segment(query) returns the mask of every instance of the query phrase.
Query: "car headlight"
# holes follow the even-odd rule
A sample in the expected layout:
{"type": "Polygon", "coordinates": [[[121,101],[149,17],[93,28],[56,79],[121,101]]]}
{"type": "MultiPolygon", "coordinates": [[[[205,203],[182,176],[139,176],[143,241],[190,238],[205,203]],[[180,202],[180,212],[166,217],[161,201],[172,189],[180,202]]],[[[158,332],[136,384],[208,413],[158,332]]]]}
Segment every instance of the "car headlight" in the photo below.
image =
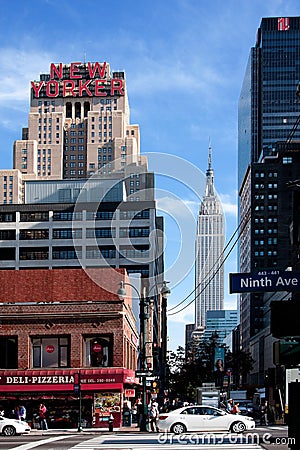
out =
{"type": "Polygon", "coordinates": [[[251,417],[245,416],[245,419],[250,421],[254,421],[255,420],[251,417]]]}

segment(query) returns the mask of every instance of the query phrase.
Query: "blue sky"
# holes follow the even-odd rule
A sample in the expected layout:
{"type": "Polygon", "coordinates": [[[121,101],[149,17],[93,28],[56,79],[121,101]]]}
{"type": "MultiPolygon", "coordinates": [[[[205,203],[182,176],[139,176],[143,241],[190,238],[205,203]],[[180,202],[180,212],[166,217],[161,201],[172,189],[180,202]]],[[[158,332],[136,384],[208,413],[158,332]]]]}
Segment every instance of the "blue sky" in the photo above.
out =
{"type": "MultiPolygon", "coordinates": [[[[203,175],[206,171],[209,140],[212,146],[216,189],[221,199],[226,217],[226,233],[228,241],[237,226],[237,114],[238,100],[250,49],[255,43],[256,32],[262,17],[281,16],[296,16],[300,14],[299,0],[210,0],[147,0],[141,1],[125,0],[106,3],[88,0],[33,0],[29,2],[13,1],[1,3],[0,30],[0,168],[11,168],[13,141],[21,138],[21,128],[27,126],[30,81],[39,78],[39,74],[49,71],[50,62],[99,61],[108,61],[113,70],[125,70],[131,111],[131,123],[139,123],[141,132],[141,152],[171,155],[158,160],[149,155],[149,169],[157,169],[157,163],[162,175],[157,177],[157,185],[160,191],[158,205],[166,216],[166,265],[169,270],[183,254],[186,264],[182,273],[168,271],[172,294],[169,300],[170,308],[178,303],[192,291],[194,286],[193,259],[193,244],[197,211],[199,206],[199,196],[194,188],[199,174],[199,191],[203,190],[203,175]],[[182,158],[182,166],[196,168],[190,178],[187,170],[182,176],[178,158],[182,158]],[[183,177],[180,184],[168,173],[177,174],[183,177]],[[170,168],[175,160],[175,172],[170,168]],[[189,220],[184,209],[188,208],[189,220]]],[[[173,349],[184,344],[184,323],[193,322],[193,305],[178,314],[169,317],[169,348],[173,349]]],[[[225,264],[225,308],[230,309],[236,308],[236,297],[228,294],[228,272],[237,272],[235,250],[225,264]]]]}

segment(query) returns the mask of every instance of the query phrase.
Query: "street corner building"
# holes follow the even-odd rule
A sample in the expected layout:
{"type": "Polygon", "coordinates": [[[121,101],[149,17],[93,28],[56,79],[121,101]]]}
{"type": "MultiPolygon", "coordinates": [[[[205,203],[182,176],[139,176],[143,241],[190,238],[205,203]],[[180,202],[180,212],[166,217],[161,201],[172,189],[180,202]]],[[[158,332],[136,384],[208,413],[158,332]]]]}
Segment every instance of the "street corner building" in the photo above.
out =
{"type": "Polygon", "coordinates": [[[80,408],[82,426],[90,427],[107,427],[109,417],[113,414],[115,428],[121,425],[122,399],[126,390],[133,392],[136,385],[135,373],[137,360],[138,333],[135,319],[131,307],[131,297],[121,300],[114,292],[120,280],[127,280],[126,271],[122,269],[98,268],[87,271],[72,268],[64,270],[57,269],[7,270],[0,270],[0,299],[1,305],[0,350],[0,402],[4,409],[6,415],[10,415],[17,405],[25,404],[27,411],[27,419],[33,427],[38,427],[37,418],[38,405],[41,401],[47,405],[48,413],[48,425],[52,428],[77,427],[80,408]],[[105,288],[100,285],[103,279],[105,288]]]}
{"type": "Polygon", "coordinates": [[[30,83],[30,107],[27,127],[22,129],[21,139],[15,140],[13,148],[13,168],[0,170],[0,281],[1,285],[0,372],[0,402],[8,415],[21,402],[27,406],[27,418],[33,422],[39,401],[47,403],[50,427],[81,426],[108,426],[108,419],[113,414],[115,427],[120,427],[123,403],[140,395],[141,384],[136,385],[135,370],[141,367],[139,332],[136,327],[137,310],[131,308],[131,294],[122,300],[116,295],[121,282],[128,286],[135,282],[144,296],[151,294],[154,300],[143,334],[143,342],[147,343],[143,357],[158,373],[163,364],[152,356],[152,343],[157,343],[162,355],[166,355],[166,337],[162,323],[163,299],[158,290],[164,278],[164,218],[157,215],[153,172],[148,171],[147,157],[140,152],[140,125],[131,123],[125,71],[111,71],[108,62],[72,62],[68,64],[51,63],[49,71],[30,83]]]}

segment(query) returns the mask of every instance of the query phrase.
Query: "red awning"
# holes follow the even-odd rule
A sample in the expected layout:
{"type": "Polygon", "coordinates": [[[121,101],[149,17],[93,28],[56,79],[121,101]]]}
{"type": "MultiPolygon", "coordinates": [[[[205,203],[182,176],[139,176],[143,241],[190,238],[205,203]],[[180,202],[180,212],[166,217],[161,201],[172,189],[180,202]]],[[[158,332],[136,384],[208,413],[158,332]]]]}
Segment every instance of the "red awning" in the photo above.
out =
{"type": "Polygon", "coordinates": [[[68,393],[74,391],[74,384],[79,382],[82,391],[119,390],[123,390],[124,384],[134,384],[135,380],[135,376],[134,371],[122,368],[100,368],[98,369],[71,369],[35,370],[0,370],[0,392],[64,392],[68,393]]]}
{"type": "MultiPolygon", "coordinates": [[[[0,392],[26,392],[24,391],[33,392],[62,392],[60,391],[69,392],[73,392],[73,384],[62,384],[60,385],[12,385],[4,385],[0,386],[0,392]]],[[[88,391],[111,390],[123,390],[123,384],[119,383],[104,383],[100,384],[91,384],[81,385],[81,391],[88,391]]]]}

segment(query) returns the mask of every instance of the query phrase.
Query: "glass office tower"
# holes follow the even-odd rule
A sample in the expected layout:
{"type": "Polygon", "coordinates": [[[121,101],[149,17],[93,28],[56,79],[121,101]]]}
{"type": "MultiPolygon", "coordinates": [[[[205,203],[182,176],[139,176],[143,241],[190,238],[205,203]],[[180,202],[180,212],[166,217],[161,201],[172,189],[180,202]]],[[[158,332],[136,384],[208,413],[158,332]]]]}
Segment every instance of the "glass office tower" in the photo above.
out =
{"type": "MultiPolygon", "coordinates": [[[[257,32],[255,47],[251,49],[239,100],[238,141],[238,176],[239,198],[239,219],[244,226],[239,248],[239,272],[256,272],[263,269],[279,269],[284,270],[290,265],[290,252],[288,248],[288,221],[287,202],[290,196],[282,197],[287,188],[281,180],[287,180],[288,176],[293,176],[291,169],[296,162],[295,153],[292,157],[287,154],[288,144],[300,140],[300,130],[298,126],[300,109],[300,103],[297,91],[300,78],[300,17],[263,18],[257,32]],[[281,251],[285,245],[285,254],[281,251]]],[[[242,348],[248,351],[251,338],[261,332],[265,327],[263,294],[250,294],[244,293],[240,298],[242,348]]]]}

